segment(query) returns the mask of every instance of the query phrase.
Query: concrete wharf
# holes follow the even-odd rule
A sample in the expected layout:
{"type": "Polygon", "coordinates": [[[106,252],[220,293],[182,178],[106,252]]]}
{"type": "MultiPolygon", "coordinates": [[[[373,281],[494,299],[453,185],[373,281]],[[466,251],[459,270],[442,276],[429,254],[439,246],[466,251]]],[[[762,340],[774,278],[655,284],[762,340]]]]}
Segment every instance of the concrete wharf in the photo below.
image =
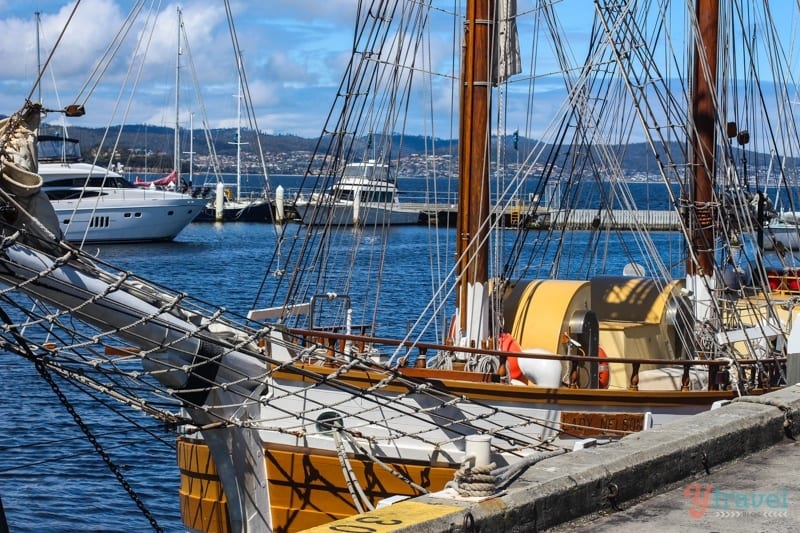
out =
{"type": "MultiPolygon", "coordinates": [[[[554,210],[518,203],[503,211],[500,226],[508,228],[553,229],[586,230],[598,229],[605,230],[629,230],[635,228],[652,231],[675,231],[681,228],[678,214],[672,210],[629,210],[619,209],[609,210],[587,209],[554,210]]],[[[399,205],[406,209],[419,211],[418,224],[455,227],[457,214],[457,206],[452,204],[421,202],[403,202],[399,205]]],[[[285,206],[290,219],[300,219],[290,203],[285,206]]]]}
{"type": "Polygon", "coordinates": [[[553,533],[601,533],[605,532],[624,533],[640,533],[644,531],[740,531],[744,532],[767,531],[775,533],[800,531],[800,479],[795,473],[800,457],[800,441],[786,439],[774,446],[746,457],[735,460],[698,477],[680,482],[664,492],[616,511],[599,513],[552,529],[553,533]]]}
{"type": "Polygon", "coordinates": [[[795,472],[800,450],[796,438],[800,431],[800,385],[796,384],[764,395],[738,398],[726,405],[652,429],[628,435],[618,441],[548,458],[528,468],[505,491],[487,499],[422,496],[308,530],[317,533],[338,531],[403,532],[408,533],[468,531],[576,531],[640,531],[644,530],[683,531],[797,531],[800,527],[800,478],[795,472]]]}
{"type": "MultiPolygon", "coordinates": [[[[506,227],[527,227],[535,229],[555,229],[588,230],[592,229],[623,230],[639,227],[651,231],[674,231],[680,229],[680,218],[674,210],[624,210],[620,209],[610,210],[584,209],[562,210],[557,211],[544,208],[534,208],[521,204],[504,211],[502,225],[506,227]]],[[[455,223],[457,211],[456,205],[429,203],[402,203],[403,207],[420,211],[420,224],[436,223],[442,225],[455,223]]]]}

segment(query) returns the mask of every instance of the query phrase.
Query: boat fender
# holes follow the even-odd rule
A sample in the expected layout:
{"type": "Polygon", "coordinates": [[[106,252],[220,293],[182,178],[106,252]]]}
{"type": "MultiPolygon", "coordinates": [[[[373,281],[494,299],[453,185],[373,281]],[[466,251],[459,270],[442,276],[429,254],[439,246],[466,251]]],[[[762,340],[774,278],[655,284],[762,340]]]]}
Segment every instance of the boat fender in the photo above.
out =
{"type": "MultiPolygon", "coordinates": [[[[560,387],[562,379],[562,366],[561,361],[554,359],[549,359],[527,358],[519,357],[518,362],[519,368],[530,383],[541,387],[550,388],[556,388],[560,387]]],[[[524,349],[521,353],[532,354],[537,354],[554,355],[553,353],[542,349],[524,349]]]]}
{"type": "Polygon", "coordinates": [[[285,204],[284,189],[282,185],[278,185],[276,189],[275,196],[275,222],[279,223],[283,222],[285,214],[285,204]]]}
{"type": "MultiPolygon", "coordinates": [[[[610,367],[608,361],[601,361],[598,367],[598,379],[599,387],[603,389],[608,389],[610,382],[610,367]]],[[[598,357],[606,360],[608,356],[602,347],[598,347],[598,357]]]]}

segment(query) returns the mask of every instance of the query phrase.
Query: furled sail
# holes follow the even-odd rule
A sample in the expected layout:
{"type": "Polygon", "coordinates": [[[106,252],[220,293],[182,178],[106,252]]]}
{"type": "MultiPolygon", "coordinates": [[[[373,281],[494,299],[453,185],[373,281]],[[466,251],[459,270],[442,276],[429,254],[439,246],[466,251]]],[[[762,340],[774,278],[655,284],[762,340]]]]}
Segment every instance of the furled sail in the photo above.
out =
{"type": "Polygon", "coordinates": [[[0,121],[0,136],[2,148],[0,155],[0,164],[2,168],[2,179],[0,183],[0,193],[13,210],[6,210],[3,214],[6,218],[15,220],[17,224],[28,229],[36,236],[49,241],[61,239],[61,233],[55,212],[45,193],[41,191],[42,179],[37,172],[38,166],[36,142],[41,113],[41,105],[28,103],[20,112],[0,121]]]}
{"type": "Polygon", "coordinates": [[[522,72],[518,32],[516,22],[517,0],[498,0],[496,4],[495,23],[495,60],[493,64],[493,81],[495,85],[501,84],[514,75],[522,72]]]}

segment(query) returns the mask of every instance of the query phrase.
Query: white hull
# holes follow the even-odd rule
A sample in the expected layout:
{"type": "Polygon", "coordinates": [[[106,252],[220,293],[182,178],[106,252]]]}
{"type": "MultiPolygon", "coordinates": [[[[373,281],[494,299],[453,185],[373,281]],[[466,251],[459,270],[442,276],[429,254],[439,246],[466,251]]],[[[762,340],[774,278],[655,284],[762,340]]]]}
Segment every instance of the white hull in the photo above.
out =
{"type": "Polygon", "coordinates": [[[318,193],[312,194],[310,198],[299,198],[294,202],[295,209],[303,224],[314,226],[403,225],[418,224],[421,213],[415,209],[403,207],[398,200],[399,190],[390,175],[388,164],[370,160],[346,164],[344,175],[336,184],[323,194],[318,193]]]}
{"type": "Polygon", "coordinates": [[[298,202],[294,206],[304,225],[321,225],[342,226],[365,225],[409,225],[419,223],[420,211],[394,206],[388,206],[384,204],[374,206],[365,204],[359,205],[359,214],[357,222],[354,216],[354,208],[352,204],[322,205],[298,202]]]}
{"type": "Polygon", "coordinates": [[[797,224],[784,222],[770,224],[764,231],[763,246],[765,250],[800,250],[800,228],[797,224]]]}
{"type": "MultiPolygon", "coordinates": [[[[259,432],[265,447],[276,444],[336,451],[336,443],[330,431],[313,420],[325,420],[325,413],[343,415],[342,423],[349,432],[363,436],[363,444],[370,441],[373,453],[387,461],[423,461],[427,463],[446,462],[458,465],[464,460],[465,440],[460,436],[481,433],[479,427],[487,434],[497,433],[518,436],[517,444],[554,439],[560,444],[569,446],[576,438],[559,437],[561,412],[644,414],[645,430],[707,410],[708,406],[700,403],[666,407],[645,403],[623,406],[611,404],[615,398],[613,392],[605,391],[610,404],[604,406],[601,402],[579,405],[554,403],[552,397],[541,401],[503,401],[495,399],[485,405],[470,400],[445,406],[425,394],[379,394],[392,409],[392,415],[387,417],[385,411],[365,409],[366,402],[349,392],[322,385],[310,388],[305,383],[301,388],[296,381],[275,380],[274,384],[283,394],[262,407],[261,419],[269,421],[270,430],[259,432]],[[451,424],[447,421],[470,420],[470,425],[451,424]],[[305,412],[305,417],[297,418],[294,413],[305,412]],[[408,412],[408,416],[397,415],[400,410],[408,412]]],[[[495,437],[493,450],[503,450],[510,447],[508,440],[495,437]]],[[[501,455],[492,459],[502,465],[515,462],[513,456],[501,455]]],[[[520,396],[526,396],[526,390],[520,386],[520,396]]],[[[357,454],[359,450],[349,447],[348,452],[357,454]]]]}
{"type": "Polygon", "coordinates": [[[174,239],[200,212],[205,204],[205,200],[171,192],[128,189],[120,190],[106,190],[107,195],[97,202],[95,199],[51,201],[59,220],[59,225],[67,240],[73,242],[99,243],[168,241],[174,239]]]}
{"type": "Polygon", "coordinates": [[[42,189],[48,196],[58,218],[59,226],[67,241],[91,243],[108,243],[170,241],[201,212],[207,200],[168,190],[134,187],[119,174],[88,163],[75,162],[71,163],[44,163],[39,165],[39,172],[43,180],[42,189]]]}

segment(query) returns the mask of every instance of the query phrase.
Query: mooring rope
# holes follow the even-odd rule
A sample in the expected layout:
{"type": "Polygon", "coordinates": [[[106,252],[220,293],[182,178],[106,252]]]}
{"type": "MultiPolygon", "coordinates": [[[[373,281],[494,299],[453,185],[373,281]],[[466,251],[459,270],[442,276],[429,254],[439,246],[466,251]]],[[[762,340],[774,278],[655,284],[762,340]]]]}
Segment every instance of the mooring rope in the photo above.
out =
{"type": "Polygon", "coordinates": [[[491,496],[503,489],[520,474],[529,467],[545,459],[566,453],[564,448],[550,451],[540,452],[527,456],[516,462],[496,469],[496,463],[478,466],[469,466],[474,462],[474,457],[468,457],[454,475],[454,479],[446,484],[446,488],[453,488],[460,496],[471,497],[486,497],[491,496]]]}

